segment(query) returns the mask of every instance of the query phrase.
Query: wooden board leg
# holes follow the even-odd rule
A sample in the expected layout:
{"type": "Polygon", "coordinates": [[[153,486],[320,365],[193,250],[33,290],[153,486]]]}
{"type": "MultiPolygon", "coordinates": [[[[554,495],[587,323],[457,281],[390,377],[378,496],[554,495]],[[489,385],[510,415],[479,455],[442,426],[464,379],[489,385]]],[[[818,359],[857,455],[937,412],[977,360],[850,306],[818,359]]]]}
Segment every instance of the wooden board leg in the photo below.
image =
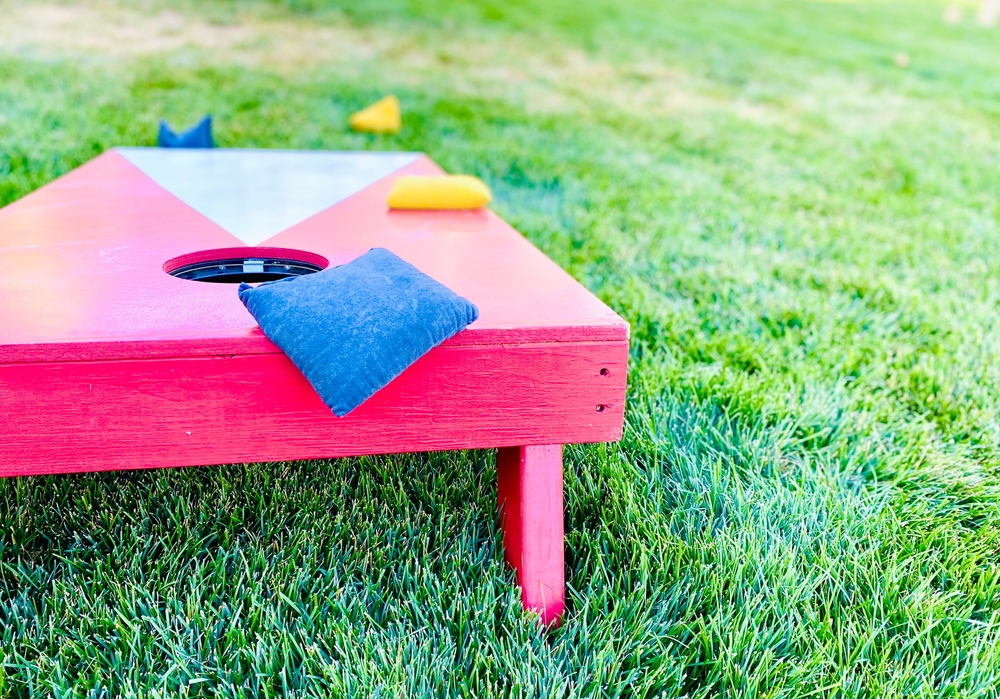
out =
{"type": "Polygon", "coordinates": [[[562,444],[505,448],[498,449],[498,496],[506,559],[517,571],[523,606],[538,613],[544,625],[558,624],[565,606],[562,448],[562,444]]]}

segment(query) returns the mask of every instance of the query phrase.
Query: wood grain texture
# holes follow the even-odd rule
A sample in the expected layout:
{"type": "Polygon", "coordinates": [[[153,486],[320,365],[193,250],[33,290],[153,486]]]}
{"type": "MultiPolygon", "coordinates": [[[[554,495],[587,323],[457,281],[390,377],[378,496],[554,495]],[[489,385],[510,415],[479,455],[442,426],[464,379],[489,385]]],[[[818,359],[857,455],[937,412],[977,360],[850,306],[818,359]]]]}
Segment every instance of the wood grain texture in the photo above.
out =
{"type": "MultiPolygon", "coordinates": [[[[141,340],[106,340],[0,345],[0,364],[33,363],[37,362],[56,363],[83,361],[95,361],[258,354],[281,354],[281,350],[266,337],[257,325],[229,333],[206,331],[202,333],[186,332],[180,337],[168,334],[147,337],[141,340]]],[[[599,325],[554,328],[550,327],[465,330],[441,344],[448,347],[537,343],[551,342],[553,337],[558,337],[560,343],[581,342],[610,342],[627,340],[629,336],[628,326],[623,324],[615,326],[599,325]]],[[[223,284],[200,284],[204,286],[225,287],[230,286],[223,284]]]]}
{"type": "Polygon", "coordinates": [[[0,476],[8,476],[333,457],[367,454],[618,440],[622,434],[628,342],[439,346],[344,419],[332,415],[302,375],[283,354],[0,365],[0,476]]]}
{"type": "Polygon", "coordinates": [[[517,572],[524,608],[538,613],[544,625],[559,624],[565,607],[562,445],[539,445],[498,449],[498,496],[504,530],[504,542],[507,560],[517,572]]]}

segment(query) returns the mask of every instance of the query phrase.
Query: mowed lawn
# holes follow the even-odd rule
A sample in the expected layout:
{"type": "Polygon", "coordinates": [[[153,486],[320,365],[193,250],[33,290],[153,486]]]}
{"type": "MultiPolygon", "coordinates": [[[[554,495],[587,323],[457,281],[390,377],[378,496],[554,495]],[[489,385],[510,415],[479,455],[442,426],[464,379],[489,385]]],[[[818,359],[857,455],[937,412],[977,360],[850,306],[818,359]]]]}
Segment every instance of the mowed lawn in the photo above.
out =
{"type": "Polygon", "coordinates": [[[693,0],[619,2],[389,0],[355,5],[332,0],[51,3],[0,1],[0,204],[9,203],[115,145],[153,145],[159,116],[181,127],[210,111],[221,146],[425,151],[450,171],[477,174],[494,188],[494,209],[631,323],[632,345],[625,437],[620,444],[571,446],[566,451],[568,611],[562,628],[545,633],[521,610],[513,574],[503,563],[495,511],[495,455],[491,452],[445,453],[0,481],[0,697],[414,697],[997,697],[1000,688],[1000,30],[977,27],[967,4],[960,24],[945,23],[943,3],[693,0]],[[391,91],[404,105],[404,130],[394,137],[351,134],[347,114],[391,91]]]}

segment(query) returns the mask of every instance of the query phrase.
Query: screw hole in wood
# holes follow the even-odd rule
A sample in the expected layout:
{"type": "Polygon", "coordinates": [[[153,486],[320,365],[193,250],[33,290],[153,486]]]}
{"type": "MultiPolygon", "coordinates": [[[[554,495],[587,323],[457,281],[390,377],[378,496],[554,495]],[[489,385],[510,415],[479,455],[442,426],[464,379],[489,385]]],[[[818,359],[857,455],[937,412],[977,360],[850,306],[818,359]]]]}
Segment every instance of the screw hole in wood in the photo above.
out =
{"type": "Polygon", "coordinates": [[[603,404],[598,404],[596,407],[596,411],[599,413],[604,412],[607,406],[603,404]]]}
{"type": "Polygon", "coordinates": [[[602,368],[600,371],[600,375],[602,376],[606,376],[610,375],[610,371],[606,368],[602,368]]]}

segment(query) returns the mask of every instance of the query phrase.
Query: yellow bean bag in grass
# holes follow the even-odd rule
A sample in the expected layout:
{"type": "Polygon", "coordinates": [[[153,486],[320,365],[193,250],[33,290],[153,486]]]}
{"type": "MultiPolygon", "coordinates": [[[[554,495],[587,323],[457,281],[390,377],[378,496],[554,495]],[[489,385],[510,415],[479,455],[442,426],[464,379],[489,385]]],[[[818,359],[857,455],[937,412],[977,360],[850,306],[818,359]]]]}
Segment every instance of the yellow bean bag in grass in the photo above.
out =
{"type": "Polygon", "coordinates": [[[487,185],[476,177],[465,175],[445,175],[441,176],[401,176],[395,181],[387,202],[389,207],[393,209],[420,210],[465,210],[481,208],[491,201],[491,192],[487,185]]]}
{"type": "Polygon", "coordinates": [[[390,95],[351,115],[349,119],[350,126],[357,131],[377,133],[395,133],[401,129],[401,114],[398,100],[394,95],[390,95]]]}

